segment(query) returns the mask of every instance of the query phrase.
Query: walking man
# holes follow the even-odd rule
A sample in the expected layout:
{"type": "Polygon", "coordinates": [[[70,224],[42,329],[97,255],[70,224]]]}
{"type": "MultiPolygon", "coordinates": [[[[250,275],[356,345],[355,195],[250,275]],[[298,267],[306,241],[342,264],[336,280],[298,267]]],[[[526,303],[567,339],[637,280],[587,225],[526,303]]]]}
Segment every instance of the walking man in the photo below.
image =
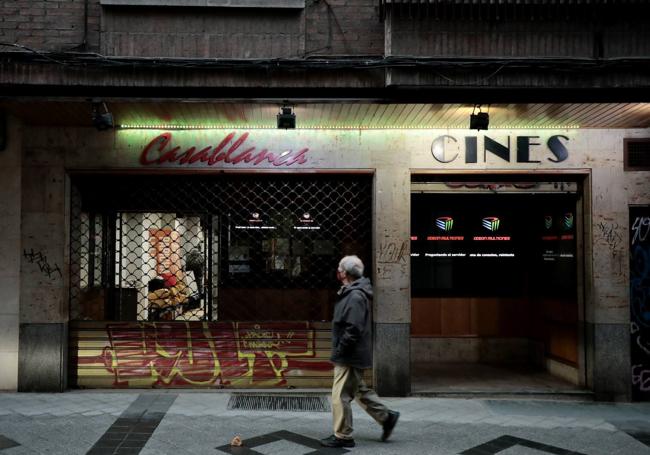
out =
{"type": "Polygon", "coordinates": [[[366,385],[363,379],[363,370],[372,367],[372,319],[371,308],[373,295],[370,280],[363,276],[364,266],[361,260],[356,256],[344,256],[338,265],[337,278],[342,284],[334,311],[332,326],[332,354],[330,359],[334,364],[334,377],[332,391],[332,405],[334,434],[321,440],[321,445],[327,447],[355,447],[355,442],[351,435],[353,431],[353,423],[351,403],[355,398],[360,406],[381,425],[383,430],[381,440],[385,441],[390,437],[399,417],[399,412],[390,410],[380,402],[375,392],[366,385]]]}

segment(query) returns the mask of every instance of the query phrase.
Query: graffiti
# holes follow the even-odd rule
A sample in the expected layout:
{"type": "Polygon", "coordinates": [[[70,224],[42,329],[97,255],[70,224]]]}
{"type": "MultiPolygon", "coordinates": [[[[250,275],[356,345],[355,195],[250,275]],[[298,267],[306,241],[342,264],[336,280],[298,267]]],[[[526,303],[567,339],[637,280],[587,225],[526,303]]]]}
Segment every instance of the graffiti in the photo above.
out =
{"type": "Polygon", "coordinates": [[[650,369],[644,368],[644,364],[632,365],[632,381],[633,385],[637,387],[639,391],[644,392],[650,392],[650,369]]]}
{"type": "Polygon", "coordinates": [[[650,245],[643,246],[637,245],[631,249],[630,256],[630,298],[631,312],[634,318],[633,322],[642,327],[650,327],[650,245]]]}
{"type": "Polygon", "coordinates": [[[253,376],[257,354],[262,353],[267,359],[276,377],[282,386],[285,382],[282,374],[289,366],[288,357],[292,356],[313,357],[314,353],[313,342],[313,330],[309,329],[308,322],[297,329],[303,332],[302,337],[296,337],[296,332],[290,328],[292,323],[285,323],[283,327],[276,323],[269,327],[264,328],[260,324],[242,323],[237,323],[237,334],[236,338],[238,343],[238,358],[246,358],[248,369],[246,375],[253,376]],[[280,366],[274,360],[276,356],[280,366]]]}
{"type": "Polygon", "coordinates": [[[23,257],[25,257],[29,263],[35,264],[39,267],[40,271],[44,274],[49,278],[51,278],[58,273],[59,278],[63,277],[61,270],[57,264],[51,265],[48,260],[44,253],[40,251],[35,252],[32,248],[29,251],[25,250],[23,252],[23,257]]]}
{"type": "Polygon", "coordinates": [[[638,242],[645,242],[650,232],[650,217],[636,217],[632,225],[632,230],[633,234],[631,243],[633,246],[638,242]]]}
{"type": "Polygon", "coordinates": [[[633,365],[632,372],[632,394],[634,399],[645,400],[650,400],[650,234],[650,206],[646,207],[630,207],[630,266],[629,289],[631,324],[631,361],[633,365]]]}
{"type": "Polygon", "coordinates": [[[108,343],[98,357],[79,357],[80,370],[102,365],[105,371],[113,375],[113,387],[149,387],[198,386],[221,387],[241,385],[258,386],[288,386],[287,374],[298,371],[302,375],[307,370],[322,372],[331,372],[331,364],[324,359],[316,358],[314,328],[307,322],[246,323],[241,322],[223,323],[197,322],[143,322],[109,324],[106,328],[108,343]]]}
{"type": "Polygon", "coordinates": [[[393,242],[381,243],[379,246],[378,263],[395,263],[406,262],[406,258],[408,257],[408,246],[406,241],[400,243],[393,242]]]}
{"type": "Polygon", "coordinates": [[[650,355],[650,342],[646,340],[643,339],[641,335],[640,334],[637,338],[636,343],[639,348],[647,354],[650,355]]]}
{"type": "Polygon", "coordinates": [[[616,251],[623,239],[621,235],[618,231],[619,227],[618,223],[609,223],[601,222],[597,224],[598,228],[602,237],[609,247],[612,253],[616,251]]]}

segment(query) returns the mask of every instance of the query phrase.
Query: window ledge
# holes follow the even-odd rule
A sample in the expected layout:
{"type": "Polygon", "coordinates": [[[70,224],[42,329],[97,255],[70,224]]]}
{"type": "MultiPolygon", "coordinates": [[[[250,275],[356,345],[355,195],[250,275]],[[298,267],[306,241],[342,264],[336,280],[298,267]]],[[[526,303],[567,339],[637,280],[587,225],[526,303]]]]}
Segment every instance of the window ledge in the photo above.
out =
{"type": "Polygon", "coordinates": [[[244,8],[272,8],[295,9],[300,9],[305,7],[305,0],[100,0],[100,5],[111,6],[143,6],[156,7],[160,6],[181,7],[221,7],[244,8]]]}

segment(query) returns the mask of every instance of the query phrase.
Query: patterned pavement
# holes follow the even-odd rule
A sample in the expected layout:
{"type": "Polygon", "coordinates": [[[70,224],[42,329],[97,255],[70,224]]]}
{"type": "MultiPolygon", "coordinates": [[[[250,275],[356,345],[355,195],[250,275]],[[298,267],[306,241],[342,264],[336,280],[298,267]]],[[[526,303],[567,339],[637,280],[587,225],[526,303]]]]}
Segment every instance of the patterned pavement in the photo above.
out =
{"type": "Polygon", "coordinates": [[[375,455],[390,454],[535,455],[551,454],[568,455],[650,455],[650,403],[607,403],[551,401],[420,398],[386,398],[386,404],[402,413],[391,439],[386,444],[379,441],[381,428],[358,407],[354,406],[356,448],[350,449],[323,449],[318,444],[319,439],[331,434],[331,418],[328,412],[251,411],[228,409],[230,392],[161,391],[73,391],[61,394],[34,394],[0,393],[0,455],[29,454],[192,454],[289,455],[358,453],[375,455]],[[240,435],[244,442],[243,447],[231,447],[230,442],[235,435],[240,435]]]}

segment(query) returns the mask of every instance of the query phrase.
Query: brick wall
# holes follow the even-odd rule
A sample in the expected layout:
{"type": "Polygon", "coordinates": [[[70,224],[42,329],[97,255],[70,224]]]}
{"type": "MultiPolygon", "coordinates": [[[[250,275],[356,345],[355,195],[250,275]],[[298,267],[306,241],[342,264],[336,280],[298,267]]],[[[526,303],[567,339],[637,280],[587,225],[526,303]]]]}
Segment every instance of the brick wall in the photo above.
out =
{"type": "MultiPolygon", "coordinates": [[[[36,0],[5,0],[0,3],[0,42],[7,43],[14,43],[34,49],[52,51],[61,51],[73,48],[81,49],[84,39],[84,20],[85,0],[40,1],[36,0]]],[[[87,49],[92,50],[97,48],[99,19],[99,5],[97,0],[88,0],[88,19],[87,49]]]]}
{"type": "Polygon", "coordinates": [[[327,54],[379,55],[383,53],[383,25],[379,20],[377,0],[307,0],[306,9],[186,8],[99,6],[99,0],[88,0],[88,14],[85,18],[86,0],[34,1],[26,0],[5,0],[0,3],[0,42],[21,45],[37,50],[55,51],[84,50],[100,52],[106,55],[123,56],[203,58],[245,58],[298,57],[327,54]]]}

